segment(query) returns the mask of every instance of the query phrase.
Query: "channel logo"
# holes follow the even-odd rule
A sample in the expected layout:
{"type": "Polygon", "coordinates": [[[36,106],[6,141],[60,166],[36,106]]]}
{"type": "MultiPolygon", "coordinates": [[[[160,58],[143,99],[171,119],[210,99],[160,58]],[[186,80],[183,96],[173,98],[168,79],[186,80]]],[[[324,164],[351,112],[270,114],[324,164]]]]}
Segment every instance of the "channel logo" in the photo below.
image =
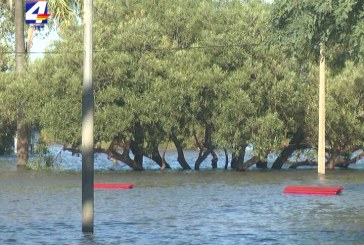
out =
{"type": "Polygon", "coordinates": [[[47,20],[50,15],[49,13],[48,15],[48,1],[46,0],[26,0],[26,11],[25,18],[26,24],[31,24],[42,25],[47,23],[47,20]]]}

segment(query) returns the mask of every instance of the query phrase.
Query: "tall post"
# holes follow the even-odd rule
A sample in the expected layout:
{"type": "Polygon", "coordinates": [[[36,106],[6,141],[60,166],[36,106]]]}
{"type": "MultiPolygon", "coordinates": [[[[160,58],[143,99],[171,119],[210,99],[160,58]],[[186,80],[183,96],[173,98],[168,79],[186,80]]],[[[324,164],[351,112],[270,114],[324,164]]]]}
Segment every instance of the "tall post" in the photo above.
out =
{"type": "Polygon", "coordinates": [[[82,232],[87,233],[93,233],[94,229],[94,191],[93,187],[94,183],[94,158],[93,137],[94,103],[93,90],[92,67],[93,50],[92,31],[92,0],[84,0],[84,49],[83,72],[82,110],[82,232]]]}
{"type": "MultiPolygon", "coordinates": [[[[15,6],[15,16],[14,20],[15,28],[15,49],[16,53],[15,57],[16,65],[16,71],[19,75],[24,74],[25,70],[25,55],[26,51],[25,49],[24,22],[24,1],[19,0],[14,2],[15,6]]],[[[23,120],[24,115],[23,108],[19,108],[17,118],[16,146],[17,164],[18,167],[22,167],[26,166],[28,159],[29,154],[28,149],[29,144],[28,137],[28,126],[23,120]]]]}
{"type": "Polygon", "coordinates": [[[25,69],[25,51],[24,30],[24,1],[15,1],[15,49],[16,53],[15,57],[16,63],[16,71],[19,73],[23,73],[25,69]]]}
{"type": "Polygon", "coordinates": [[[319,93],[319,130],[318,151],[318,173],[321,174],[325,174],[325,86],[326,88],[325,81],[326,80],[325,73],[325,45],[324,43],[320,43],[320,72],[319,93]]]}

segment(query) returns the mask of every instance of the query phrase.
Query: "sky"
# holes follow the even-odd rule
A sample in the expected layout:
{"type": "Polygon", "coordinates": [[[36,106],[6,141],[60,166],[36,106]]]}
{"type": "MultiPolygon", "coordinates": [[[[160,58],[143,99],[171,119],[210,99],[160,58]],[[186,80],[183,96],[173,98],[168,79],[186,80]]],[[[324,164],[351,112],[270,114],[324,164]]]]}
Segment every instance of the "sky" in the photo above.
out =
{"type": "MultiPolygon", "coordinates": [[[[53,40],[57,40],[59,38],[56,32],[54,31],[53,31],[43,38],[43,35],[35,35],[33,39],[33,44],[31,48],[31,51],[30,58],[33,62],[36,58],[40,58],[44,56],[44,54],[43,53],[48,46],[53,40]]],[[[36,30],[36,32],[46,33],[46,30],[36,30]]]]}

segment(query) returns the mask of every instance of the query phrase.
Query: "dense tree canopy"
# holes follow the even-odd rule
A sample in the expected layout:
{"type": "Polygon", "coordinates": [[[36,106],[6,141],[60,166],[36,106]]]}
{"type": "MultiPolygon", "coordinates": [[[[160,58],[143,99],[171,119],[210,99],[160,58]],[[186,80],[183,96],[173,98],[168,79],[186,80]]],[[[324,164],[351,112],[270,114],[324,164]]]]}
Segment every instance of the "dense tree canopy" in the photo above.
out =
{"type": "MultiPolygon", "coordinates": [[[[274,26],[279,30],[275,37],[292,52],[302,55],[310,55],[311,51],[315,51],[318,56],[319,44],[323,43],[334,50],[331,51],[344,56],[352,54],[355,47],[352,44],[352,35],[360,24],[362,19],[364,2],[356,0],[343,1],[339,0],[326,0],[322,1],[306,0],[296,2],[281,0],[276,0],[272,6],[272,21],[274,26]]],[[[356,48],[361,45],[357,42],[356,48]]]]}

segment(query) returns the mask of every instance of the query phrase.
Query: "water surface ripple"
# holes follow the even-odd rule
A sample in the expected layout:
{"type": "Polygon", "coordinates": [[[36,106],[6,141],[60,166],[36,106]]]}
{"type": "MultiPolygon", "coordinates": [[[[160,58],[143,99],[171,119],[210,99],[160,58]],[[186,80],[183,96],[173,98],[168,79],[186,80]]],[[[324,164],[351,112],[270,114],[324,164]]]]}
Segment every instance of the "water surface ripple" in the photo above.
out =
{"type": "Polygon", "coordinates": [[[19,171],[0,162],[0,244],[197,244],[364,244],[364,174],[362,170],[329,171],[326,176],[318,176],[315,170],[252,171],[244,172],[202,170],[201,172],[161,171],[96,173],[95,182],[122,182],[134,183],[136,187],[130,190],[95,190],[95,232],[93,236],[84,236],[81,231],[81,176],[80,172],[19,171]],[[281,194],[287,184],[320,185],[341,185],[346,188],[340,196],[302,196],[281,194]]]}

